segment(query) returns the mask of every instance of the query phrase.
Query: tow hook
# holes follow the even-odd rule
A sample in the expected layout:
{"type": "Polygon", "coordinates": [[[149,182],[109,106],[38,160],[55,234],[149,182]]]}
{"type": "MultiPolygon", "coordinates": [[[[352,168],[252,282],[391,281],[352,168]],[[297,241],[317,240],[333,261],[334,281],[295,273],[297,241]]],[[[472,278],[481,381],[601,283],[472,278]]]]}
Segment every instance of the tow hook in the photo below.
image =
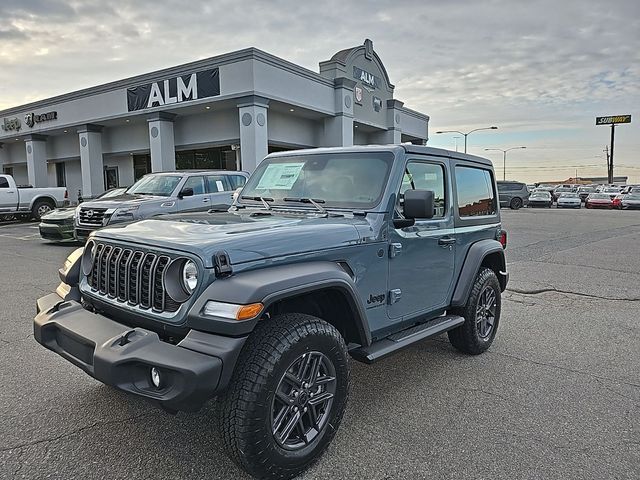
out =
{"type": "Polygon", "coordinates": [[[137,331],[134,329],[124,332],[119,340],[118,345],[123,346],[131,342],[129,338],[130,335],[135,333],[137,331]]]}

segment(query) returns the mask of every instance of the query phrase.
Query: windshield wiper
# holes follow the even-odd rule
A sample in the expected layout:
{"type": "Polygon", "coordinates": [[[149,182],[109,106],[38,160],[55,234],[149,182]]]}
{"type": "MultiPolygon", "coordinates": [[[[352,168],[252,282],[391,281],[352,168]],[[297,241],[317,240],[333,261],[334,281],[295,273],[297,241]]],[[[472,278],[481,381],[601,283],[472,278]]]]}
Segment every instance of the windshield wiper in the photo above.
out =
{"type": "Polygon", "coordinates": [[[285,201],[304,203],[308,203],[313,205],[320,212],[325,215],[328,215],[326,209],[319,204],[321,203],[325,203],[325,200],[321,199],[303,198],[286,197],[282,199],[285,201]]]}
{"type": "Polygon", "coordinates": [[[271,206],[268,202],[273,200],[273,198],[258,196],[243,196],[240,198],[257,201],[263,202],[262,203],[267,210],[271,210],[271,206]]]}

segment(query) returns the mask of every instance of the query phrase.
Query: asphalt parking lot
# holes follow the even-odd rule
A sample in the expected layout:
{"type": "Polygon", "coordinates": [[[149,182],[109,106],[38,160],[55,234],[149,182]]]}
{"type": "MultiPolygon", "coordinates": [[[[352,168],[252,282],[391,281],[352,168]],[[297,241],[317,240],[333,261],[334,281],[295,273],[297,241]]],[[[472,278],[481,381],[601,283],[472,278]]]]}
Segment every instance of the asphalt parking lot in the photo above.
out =
{"type": "MultiPolygon", "coordinates": [[[[509,233],[508,259],[511,281],[504,298],[500,331],[490,351],[478,357],[463,356],[452,349],[445,337],[425,341],[371,366],[353,363],[352,389],[346,415],[337,437],[321,460],[302,478],[307,479],[475,478],[500,479],[640,479],[640,212],[539,209],[503,210],[503,222],[509,233]]],[[[198,413],[172,416],[99,383],[34,341],[31,330],[36,298],[56,288],[57,270],[73,246],[42,243],[34,224],[0,225],[2,272],[0,276],[0,409],[2,420],[0,440],[0,478],[129,479],[237,479],[246,478],[220,451],[213,422],[213,403],[198,413]]]]}

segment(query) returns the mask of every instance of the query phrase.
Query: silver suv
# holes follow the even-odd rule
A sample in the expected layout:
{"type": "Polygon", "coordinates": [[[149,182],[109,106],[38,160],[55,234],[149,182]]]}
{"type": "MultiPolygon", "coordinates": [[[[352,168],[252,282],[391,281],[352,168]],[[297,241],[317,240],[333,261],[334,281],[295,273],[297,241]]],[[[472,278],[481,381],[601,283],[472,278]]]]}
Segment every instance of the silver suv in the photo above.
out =
{"type": "Polygon", "coordinates": [[[499,195],[500,207],[509,207],[512,209],[516,210],[528,204],[529,195],[529,191],[526,184],[520,182],[510,181],[498,181],[497,186],[499,195]]]}
{"type": "Polygon", "coordinates": [[[233,191],[245,185],[248,174],[244,172],[230,171],[199,170],[195,171],[163,172],[145,175],[121,195],[114,197],[82,203],[76,210],[74,231],[75,237],[83,242],[92,231],[107,225],[124,222],[140,220],[164,214],[181,212],[204,211],[212,209],[226,209],[233,203],[233,191]]]}

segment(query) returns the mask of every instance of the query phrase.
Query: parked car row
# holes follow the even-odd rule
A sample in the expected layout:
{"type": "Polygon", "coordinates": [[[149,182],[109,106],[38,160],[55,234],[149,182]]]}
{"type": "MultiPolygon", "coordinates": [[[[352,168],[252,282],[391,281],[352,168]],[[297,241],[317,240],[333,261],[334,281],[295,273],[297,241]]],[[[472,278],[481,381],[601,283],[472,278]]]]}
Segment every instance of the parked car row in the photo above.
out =
{"type": "Polygon", "coordinates": [[[200,170],[154,173],[146,175],[130,187],[111,189],[91,201],[84,202],[76,207],[58,209],[43,215],[39,227],[42,238],[53,241],[85,241],[92,231],[109,225],[140,220],[165,214],[214,210],[227,210],[233,202],[235,191],[244,185],[248,176],[247,172],[200,170]]]}
{"type": "Polygon", "coordinates": [[[551,208],[555,202],[557,208],[580,208],[583,202],[586,208],[606,208],[629,209],[640,208],[640,185],[572,185],[568,184],[558,185],[542,184],[538,186],[512,181],[497,181],[501,207],[508,207],[515,210],[525,206],[532,208],[538,207],[545,208],[551,208]]]}

